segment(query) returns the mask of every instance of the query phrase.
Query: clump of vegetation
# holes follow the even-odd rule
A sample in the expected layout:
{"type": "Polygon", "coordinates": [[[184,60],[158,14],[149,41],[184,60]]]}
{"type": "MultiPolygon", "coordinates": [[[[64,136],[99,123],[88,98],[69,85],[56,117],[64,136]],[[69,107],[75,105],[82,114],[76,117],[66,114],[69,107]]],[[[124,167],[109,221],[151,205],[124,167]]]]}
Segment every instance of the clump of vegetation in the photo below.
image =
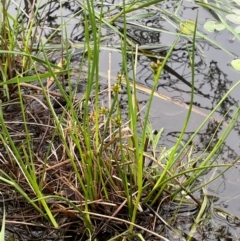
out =
{"type": "MultiPolygon", "coordinates": [[[[191,101],[184,125],[181,133],[172,147],[168,149],[159,146],[162,130],[155,135],[149,121],[152,99],[156,92],[157,85],[163,69],[180,38],[180,33],[161,61],[155,57],[153,76],[153,88],[149,90],[149,99],[143,114],[137,98],[138,85],[134,76],[129,76],[126,56],[132,56],[132,69],[136,70],[137,58],[140,53],[127,34],[127,14],[152,5],[160,1],[123,3],[122,11],[108,19],[104,17],[103,3],[98,13],[92,1],[87,1],[86,5],[80,2],[85,39],[78,72],[74,71],[71,60],[75,49],[71,44],[63,41],[66,28],[64,21],[49,38],[44,41],[37,27],[38,23],[33,16],[38,13],[39,6],[31,6],[26,30],[24,21],[19,23],[17,19],[22,12],[19,6],[17,18],[8,13],[8,3],[3,2],[3,18],[1,34],[0,66],[1,74],[0,140],[1,150],[0,174],[1,190],[7,211],[5,222],[9,240],[29,240],[36,238],[43,240],[145,240],[153,239],[166,240],[172,236],[179,238],[185,236],[189,241],[196,231],[196,227],[201,221],[209,203],[204,187],[217,177],[215,176],[203,183],[199,178],[214,168],[222,168],[220,175],[233,165],[237,159],[228,164],[216,164],[214,161],[220,153],[222,145],[233,128],[239,116],[239,107],[214,146],[197,155],[194,154],[194,138],[239,82],[228,91],[186,143],[182,139],[190,119],[194,97],[194,73],[197,23],[194,27],[191,38],[192,46],[190,60],[192,73],[191,94],[191,101]],[[101,47],[101,29],[104,24],[120,35],[120,49],[122,56],[122,65],[118,76],[113,80],[109,75],[107,87],[100,81],[99,54],[101,47]],[[186,208],[193,213],[195,220],[187,235],[175,225],[175,220],[181,210],[186,208]],[[50,42],[61,30],[62,35],[59,44],[51,48],[50,42]],[[159,213],[167,203],[170,207],[173,218],[159,213]],[[115,26],[116,19],[121,19],[123,26],[120,32],[115,26]],[[85,89],[81,96],[77,95],[79,85],[84,85],[85,89]],[[55,53],[60,54],[55,62],[50,56],[55,53]],[[127,101],[124,107],[121,99],[125,93],[127,101]],[[9,227],[13,222],[17,229],[9,227]],[[75,77],[75,86],[70,82],[75,77]],[[203,198],[194,194],[203,193],[203,198]]],[[[214,136],[225,123],[221,120],[212,136],[214,136]]]]}

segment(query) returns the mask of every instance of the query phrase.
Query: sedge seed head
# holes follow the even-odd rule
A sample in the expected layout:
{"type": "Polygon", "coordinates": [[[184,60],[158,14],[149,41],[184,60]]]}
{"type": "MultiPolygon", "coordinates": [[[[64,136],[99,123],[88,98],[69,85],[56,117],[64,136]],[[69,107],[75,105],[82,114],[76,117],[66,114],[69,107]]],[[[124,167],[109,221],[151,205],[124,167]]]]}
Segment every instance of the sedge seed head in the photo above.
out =
{"type": "Polygon", "coordinates": [[[100,108],[100,114],[103,115],[107,115],[109,111],[108,108],[107,108],[103,106],[100,108]]]}
{"type": "Polygon", "coordinates": [[[119,73],[117,77],[118,81],[122,82],[120,81],[125,80],[125,76],[124,75],[119,73]]]}
{"type": "Polygon", "coordinates": [[[151,62],[150,65],[150,66],[154,72],[158,67],[158,66],[155,62],[151,62]]]}
{"type": "Polygon", "coordinates": [[[121,126],[122,124],[122,120],[120,116],[118,116],[113,119],[113,123],[118,126],[121,126]]]}
{"type": "Polygon", "coordinates": [[[120,93],[121,91],[121,85],[119,83],[115,83],[112,88],[112,92],[116,94],[120,93]]]}
{"type": "Polygon", "coordinates": [[[157,63],[158,69],[162,64],[162,63],[158,58],[157,63]]]}

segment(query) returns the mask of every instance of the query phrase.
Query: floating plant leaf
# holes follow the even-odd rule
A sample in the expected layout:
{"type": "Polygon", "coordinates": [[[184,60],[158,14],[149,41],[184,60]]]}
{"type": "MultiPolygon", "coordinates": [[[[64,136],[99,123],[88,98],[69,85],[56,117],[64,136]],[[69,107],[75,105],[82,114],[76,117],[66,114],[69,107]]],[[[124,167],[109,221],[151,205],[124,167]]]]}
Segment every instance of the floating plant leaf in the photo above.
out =
{"type": "Polygon", "coordinates": [[[233,0],[234,2],[240,6],[240,0],[233,0]]]}
{"type": "Polygon", "coordinates": [[[228,14],[226,15],[226,19],[232,22],[232,23],[239,24],[240,24],[240,9],[233,9],[232,12],[234,13],[228,14]]]}
{"type": "Polygon", "coordinates": [[[231,10],[234,14],[239,15],[240,15],[240,9],[236,8],[231,10]]]}
{"type": "Polygon", "coordinates": [[[240,71],[240,59],[236,59],[232,61],[231,60],[231,64],[234,69],[238,71],[240,71]]]}
{"type": "Polygon", "coordinates": [[[239,34],[240,34],[240,26],[236,26],[238,27],[234,28],[234,31],[239,34]]]}
{"type": "Polygon", "coordinates": [[[189,34],[193,34],[195,26],[195,22],[190,20],[187,20],[180,23],[180,32],[184,34],[191,35],[189,34]]]}
{"type": "Polygon", "coordinates": [[[208,21],[204,24],[204,28],[206,31],[213,32],[216,30],[219,31],[226,29],[225,28],[224,24],[218,23],[217,22],[212,20],[213,21],[208,21]]]}

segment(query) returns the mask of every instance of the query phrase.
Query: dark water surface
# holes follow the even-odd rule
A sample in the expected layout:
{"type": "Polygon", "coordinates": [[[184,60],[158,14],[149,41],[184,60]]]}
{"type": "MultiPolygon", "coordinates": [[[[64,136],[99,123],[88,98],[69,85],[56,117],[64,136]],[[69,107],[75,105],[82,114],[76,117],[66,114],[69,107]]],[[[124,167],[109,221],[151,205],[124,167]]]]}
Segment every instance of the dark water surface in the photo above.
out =
{"type": "MultiPolygon", "coordinates": [[[[233,70],[229,63],[234,58],[222,50],[217,48],[208,42],[202,39],[197,39],[198,52],[196,52],[195,66],[195,87],[210,97],[204,97],[196,92],[194,97],[195,107],[200,113],[193,112],[183,140],[187,140],[190,136],[198,127],[204,119],[207,114],[211,111],[233,84],[240,80],[240,72],[233,70]]],[[[180,133],[188,110],[178,104],[189,104],[191,89],[177,77],[165,70],[164,71],[157,89],[158,92],[171,98],[173,101],[168,101],[155,97],[151,109],[150,119],[153,125],[154,129],[158,130],[164,127],[164,134],[161,140],[161,146],[171,147],[180,133]]],[[[39,10],[39,18],[40,24],[50,28],[44,28],[42,36],[47,38],[53,31],[52,28],[58,27],[61,23],[60,15],[64,16],[63,20],[68,21],[67,26],[67,33],[70,39],[74,42],[84,42],[84,30],[81,22],[82,20],[81,9],[78,4],[70,1],[62,2],[63,8],[64,9],[60,10],[58,1],[49,1],[42,4],[46,7],[39,10]],[[76,17],[68,20],[74,13],[77,13],[76,17]]],[[[209,193],[218,197],[214,202],[214,207],[219,207],[227,211],[240,218],[240,167],[238,163],[209,187],[209,193]]],[[[240,44],[238,39],[233,42],[229,41],[232,37],[227,30],[217,33],[208,33],[203,29],[203,25],[207,19],[213,19],[213,16],[206,10],[197,6],[189,1],[183,1],[178,15],[183,19],[188,19],[195,20],[198,11],[198,29],[223,46],[229,51],[240,57],[240,44]]],[[[180,75],[191,83],[191,69],[189,63],[187,44],[188,41],[182,37],[173,52],[170,60],[167,64],[180,75]]],[[[162,44],[168,46],[175,40],[176,35],[159,32],[148,31],[133,25],[128,25],[128,31],[129,35],[134,37],[140,44],[162,44]]],[[[239,120],[234,130],[233,130],[224,146],[224,151],[218,161],[226,163],[230,162],[240,154],[240,126],[239,120]]],[[[165,3],[152,9],[157,17],[141,20],[138,22],[145,26],[153,26],[165,29],[177,34],[177,29],[171,25],[160,15],[158,15],[158,7],[164,7],[170,11],[175,11],[176,1],[165,1],[165,3]]],[[[216,231],[217,228],[222,227],[225,237],[230,235],[230,240],[237,240],[232,237],[240,237],[240,231],[239,224],[231,223],[228,219],[215,215],[209,225],[209,233],[216,231]]],[[[153,76],[150,64],[153,60],[145,56],[139,56],[138,61],[136,78],[139,83],[150,88],[153,84],[153,76]]],[[[100,56],[100,71],[106,74],[109,67],[109,55],[111,52],[111,73],[114,77],[121,69],[121,54],[115,51],[102,50],[100,56]]],[[[212,130],[217,127],[213,119],[199,134],[195,140],[196,149],[203,150],[206,146],[211,137],[212,130]]],[[[239,103],[240,97],[240,90],[238,86],[224,103],[219,110],[214,116],[219,121],[233,105],[239,103]]],[[[112,46],[120,43],[117,35],[107,28],[103,27],[103,34],[110,38],[104,42],[112,46]]],[[[144,105],[148,99],[148,95],[139,92],[139,101],[144,105]]],[[[81,55],[75,55],[75,67],[81,59],[81,55]]],[[[132,76],[132,68],[129,61],[129,76],[132,76]]],[[[216,240],[213,235],[203,240],[216,240]]],[[[12,4],[11,9],[14,15],[14,4],[12,4]]],[[[132,56],[126,56],[130,62],[132,56]]],[[[122,23],[115,23],[120,28],[122,23]]],[[[60,30],[56,37],[61,37],[60,30]]],[[[207,174],[206,180],[209,178],[211,174],[207,174]]],[[[231,118],[231,112],[227,118],[231,118]]],[[[115,4],[114,1],[108,3],[115,4]]]]}

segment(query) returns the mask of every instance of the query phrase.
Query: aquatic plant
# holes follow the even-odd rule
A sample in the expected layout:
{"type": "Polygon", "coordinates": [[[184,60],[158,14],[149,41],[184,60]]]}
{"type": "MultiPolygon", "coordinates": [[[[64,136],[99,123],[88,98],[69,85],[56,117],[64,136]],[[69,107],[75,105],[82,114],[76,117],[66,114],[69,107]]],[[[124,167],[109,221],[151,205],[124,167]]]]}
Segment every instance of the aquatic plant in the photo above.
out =
{"type": "MultiPolygon", "coordinates": [[[[17,19],[24,13],[19,5],[17,17],[11,16],[7,11],[7,4],[4,8],[3,34],[5,38],[0,50],[2,63],[2,77],[0,85],[4,94],[1,98],[0,117],[1,130],[0,137],[2,147],[1,158],[0,180],[5,190],[4,196],[17,203],[15,211],[27,214],[18,222],[25,225],[32,225],[32,219],[36,229],[55,230],[56,238],[71,236],[86,240],[102,240],[102,236],[107,232],[110,240],[120,238],[124,240],[137,237],[141,240],[147,240],[150,235],[166,241],[166,232],[147,229],[146,217],[153,221],[157,219],[161,221],[163,229],[170,229],[177,238],[183,236],[182,230],[174,226],[174,220],[165,220],[158,213],[158,206],[165,202],[177,204],[173,215],[178,216],[178,209],[185,205],[192,209],[196,209],[196,222],[192,224],[191,233],[187,235],[189,241],[205,214],[208,201],[205,186],[229,169],[238,159],[232,160],[227,164],[214,163],[227,137],[232,130],[239,117],[240,107],[232,107],[235,111],[228,123],[223,118],[218,122],[207,148],[200,153],[194,154],[194,139],[206,123],[211,121],[212,116],[240,83],[239,81],[231,87],[188,140],[184,142],[183,138],[193,112],[194,95],[197,91],[195,87],[195,52],[199,36],[217,46],[221,46],[198,30],[198,18],[191,22],[191,32],[176,31],[167,33],[177,36],[171,46],[165,46],[166,53],[159,58],[157,53],[150,51],[153,46],[139,46],[127,32],[127,27],[131,25],[161,32],[165,30],[145,26],[134,20],[141,20],[147,16],[138,12],[153,9],[162,13],[164,18],[178,29],[180,25],[186,25],[184,20],[162,8],[154,1],[125,1],[109,10],[105,11],[106,3],[101,2],[100,7],[92,1],[77,1],[81,9],[75,15],[82,14],[81,22],[84,34],[83,42],[75,44],[68,40],[66,25],[73,16],[64,21],[45,39],[41,35],[34,18],[28,15],[26,32],[24,21],[20,24],[17,19]],[[174,49],[182,37],[190,41],[189,54],[189,61],[191,68],[191,81],[190,86],[191,98],[181,132],[172,147],[166,149],[159,146],[163,129],[154,135],[149,119],[153,97],[159,96],[156,91],[161,76],[174,49]],[[120,52],[122,59],[118,74],[114,79],[111,75],[111,65],[113,61],[109,55],[108,83],[106,87],[100,78],[100,50],[106,48],[120,52]],[[137,59],[140,54],[153,58],[152,88],[142,87],[136,81],[137,59]],[[106,26],[119,37],[118,45],[106,46],[102,37],[102,29],[106,26]],[[143,112],[138,100],[138,90],[148,94],[148,100],[143,112]],[[209,172],[216,169],[222,171],[203,182],[199,179],[209,172]],[[72,58],[78,49],[82,50],[77,67],[72,65],[72,58]],[[52,45],[50,41],[61,31],[60,43],[52,45]],[[84,91],[79,98],[77,89],[80,84],[84,84],[84,91]],[[50,56],[55,53],[59,54],[55,63],[50,56]],[[122,96],[126,96],[126,105],[123,106],[122,96]],[[70,82],[75,77],[75,86],[70,82]],[[203,192],[205,196],[194,195],[203,192]],[[12,29],[18,28],[16,35],[12,29]],[[217,142],[212,141],[217,136],[217,142]],[[129,17],[130,12],[135,15],[129,17]],[[132,68],[133,74],[129,75],[132,68]]],[[[31,6],[30,13],[39,14],[40,5],[31,6]]],[[[227,49],[221,49],[233,56],[227,49]]]]}

